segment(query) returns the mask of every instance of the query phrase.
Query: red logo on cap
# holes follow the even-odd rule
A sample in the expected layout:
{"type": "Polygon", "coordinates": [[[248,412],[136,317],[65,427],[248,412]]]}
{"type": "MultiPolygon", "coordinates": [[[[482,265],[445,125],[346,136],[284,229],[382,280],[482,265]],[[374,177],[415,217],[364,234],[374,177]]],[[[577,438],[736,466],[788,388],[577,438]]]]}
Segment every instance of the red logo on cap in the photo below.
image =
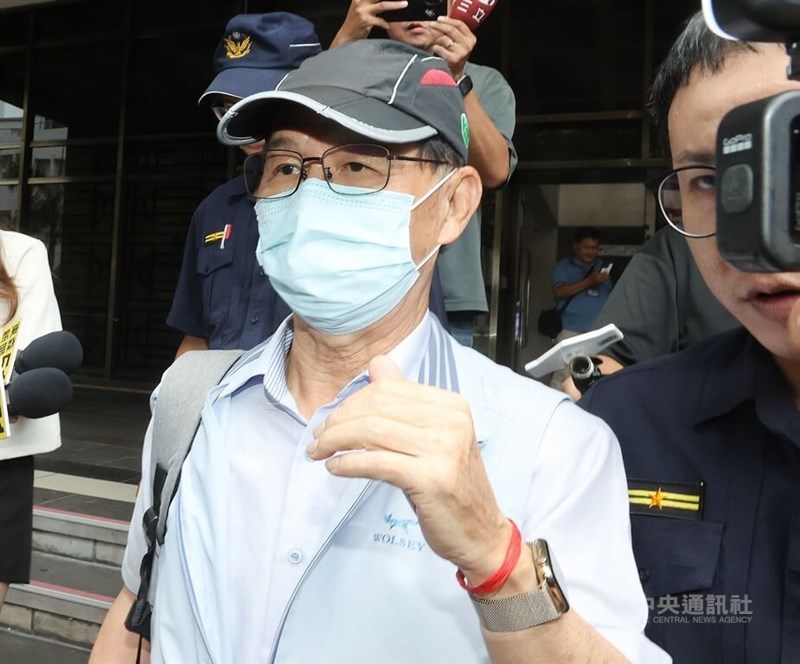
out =
{"type": "Polygon", "coordinates": [[[435,85],[453,87],[457,86],[456,82],[450,74],[440,69],[432,69],[425,72],[420,81],[420,85],[435,85]]]}

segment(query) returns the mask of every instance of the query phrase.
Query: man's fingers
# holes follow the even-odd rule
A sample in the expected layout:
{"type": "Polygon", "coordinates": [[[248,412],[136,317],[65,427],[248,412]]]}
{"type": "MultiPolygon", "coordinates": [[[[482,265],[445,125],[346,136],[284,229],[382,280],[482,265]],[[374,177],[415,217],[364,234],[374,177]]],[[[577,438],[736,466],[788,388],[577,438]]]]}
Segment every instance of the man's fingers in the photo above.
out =
{"type": "Polygon", "coordinates": [[[342,477],[367,478],[386,482],[404,491],[408,491],[414,483],[419,481],[418,464],[414,458],[389,451],[372,451],[364,453],[351,453],[339,455],[326,461],[326,466],[331,474],[342,477]]]}
{"type": "Polygon", "coordinates": [[[380,0],[373,5],[375,9],[375,14],[381,14],[385,12],[403,9],[408,6],[407,0],[380,0]]]}
{"type": "Polygon", "coordinates": [[[429,22],[430,28],[452,37],[459,35],[464,38],[470,38],[474,35],[467,25],[463,21],[443,16],[439,16],[436,21],[429,22]]]}
{"type": "Polygon", "coordinates": [[[420,438],[418,426],[374,415],[349,420],[327,429],[315,441],[309,449],[309,455],[314,459],[324,459],[338,452],[384,449],[405,453],[418,453],[421,449],[419,443],[420,438]]]}
{"type": "Polygon", "coordinates": [[[418,426],[456,426],[463,422],[471,422],[471,412],[465,400],[458,394],[431,386],[415,384],[405,380],[385,379],[380,382],[369,385],[347,399],[320,424],[314,429],[314,436],[318,438],[326,431],[345,422],[369,416],[379,416],[395,421],[414,423],[418,426]]]}
{"type": "Polygon", "coordinates": [[[369,15],[371,24],[385,29],[389,28],[388,21],[383,18],[384,13],[398,10],[406,8],[408,4],[407,0],[380,0],[365,7],[366,13],[369,15]]]}
{"type": "Polygon", "coordinates": [[[364,449],[386,449],[413,455],[421,455],[434,451],[448,449],[454,442],[474,437],[471,421],[467,413],[456,411],[436,413],[433,409],[414,409],[416,404],[400,401],[391,412],[387,409],[379,413],[367,413],[338,420],[330,423],[319,433],[315,432],[315,441],[309,449],[309,455],[315,459],[323,459],[341,451],[364,449]]]}

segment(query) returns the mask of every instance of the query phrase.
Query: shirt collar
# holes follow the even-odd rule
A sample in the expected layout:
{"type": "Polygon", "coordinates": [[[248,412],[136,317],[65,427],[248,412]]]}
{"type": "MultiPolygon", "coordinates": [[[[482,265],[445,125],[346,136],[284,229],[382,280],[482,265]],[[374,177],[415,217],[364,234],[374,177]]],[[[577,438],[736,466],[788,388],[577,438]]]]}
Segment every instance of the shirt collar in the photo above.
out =
{"type": "Polygon", "coordinates": [[[729,338],[744,337],[738,352],[709,358],[714,369],[706,374],[706,383],[700,386],[693,423],[698,424],[726,415],[745,404],[750,403],[754,405],[758,419],[768,429],[793,441],[796,445],[800,445],[800,413],[793,402],[791,389],[768,351],[743,329],[731,334],[729,338]]]}
{"type": "MultiPolygon", "coordinates": [[[[294,334],[293,318],[289,316],[269,339],[253,349],[243,360],[240,366],[227,377],[219,397],[227,397],[257,377],[262,377],[266,394],[271,401],[280,402],[286,398],[288,391],[285,372],[286,359],[291,348],[294,334]]],[[[397,364],[404,376],[410,380],[417,382],[420,377],[420,372],[432,334],[431,312],[427,312],[418,325],[387,354],[397,364]]],[[[364,370],[350,381],[339,394],[340,398],[351,393],[359,386],[368,382],[368,371],[364,370]]]]}

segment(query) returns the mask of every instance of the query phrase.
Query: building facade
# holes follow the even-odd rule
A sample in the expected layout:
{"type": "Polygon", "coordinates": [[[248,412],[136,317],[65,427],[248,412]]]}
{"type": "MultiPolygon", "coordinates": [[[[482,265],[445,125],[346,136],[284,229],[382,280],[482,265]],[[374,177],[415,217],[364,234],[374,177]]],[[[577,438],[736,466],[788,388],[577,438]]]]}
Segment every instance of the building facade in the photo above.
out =
{"type": "MultiPolygon", "coordinates": [[[[149,0],[61,0],[33,3],[22,0],[0,0],[0,226],[36,235],[48,245],[65,327],[82,339],[86,361],[78,380],[103,386],[152,386],[169,363],[182,336],[164,324],[177,278],[186,231],[195,206],[216,186],[234,175],[241,161],[238,151],[224,148],[215,141],[213,116],[195,102],[212,77],[211,56],[227,20],[237,12],[298,11],[298,3],[239,0],[153,2],[149,0]]],[[[521,163],[504,193],[486,196],[483,233],[484,264],[491,311],[480,323],[479,347],[502,362],[518,367],[538,351],[544,340],[535,338],[535,317],[550,295],[547,274],[572,226],[590,224],[608,229],[609,244],[621,257],[651,234],[657,221],[644,184],[666,166],[653,147],[645,105],[651,74],[684,19],[699,7],[699,0],[571,0],[565,3],[534,3],[527,0],[503,0],[479,34],[474,61],[501,69],[516,92],[518,121],[515,140],[521,163]]],[[[305,0],[302,13],[315,22],[324,47],[330,42],[347,10],[348,0],[305,0]]]]}

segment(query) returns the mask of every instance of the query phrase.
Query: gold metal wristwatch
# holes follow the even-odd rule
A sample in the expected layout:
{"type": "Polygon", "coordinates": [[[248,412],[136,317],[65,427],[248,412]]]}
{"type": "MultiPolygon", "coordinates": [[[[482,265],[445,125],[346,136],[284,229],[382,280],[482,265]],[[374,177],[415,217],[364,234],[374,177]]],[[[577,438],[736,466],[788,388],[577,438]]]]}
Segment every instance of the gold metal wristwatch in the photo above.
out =
{"type": "Polygon", "coordinates": [[[554,563],[546,541],[541,539],[526,543],[531,552],[539,581],[539,587],[532,591],[517,595],[498,599],[484,599],[478,596],[470,595],[471,599],[480,619],[481,625],[487,630],[493,632],[514,632],[528,629],[555,620],[569,610],[569,604],[556,578],[553,568],[554,563]]]}

